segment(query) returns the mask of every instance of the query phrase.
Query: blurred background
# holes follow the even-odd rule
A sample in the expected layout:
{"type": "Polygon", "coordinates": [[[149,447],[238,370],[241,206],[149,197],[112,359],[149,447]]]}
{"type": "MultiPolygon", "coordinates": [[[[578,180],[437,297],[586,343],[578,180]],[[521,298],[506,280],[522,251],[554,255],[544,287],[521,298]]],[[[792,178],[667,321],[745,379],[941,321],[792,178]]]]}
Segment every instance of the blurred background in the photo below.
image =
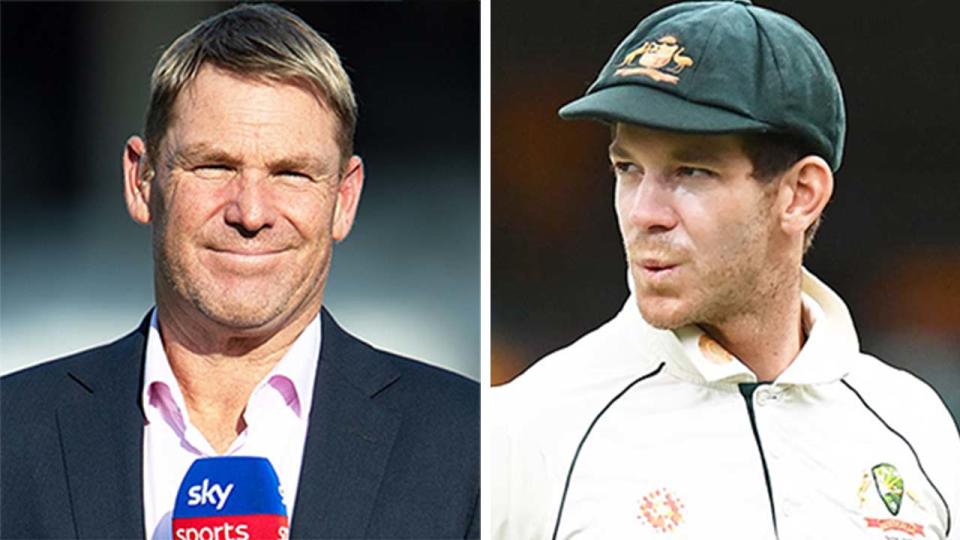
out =
{"type": "MultiPolygon", "coordinates": [[[[141,132],[151,70],[164,47],[199,20],[233,5],[229,3],[3,3],[0,7],[2,42],[2,147],[0,229],[0,372],[7,373],[40,361],[104,343],[133,330],[153,303],[150,230],[133,224],[126,212],[121,191],[121,152],[127,136],[141,132]]],[[[360,108],[355,150],[365,159],[366,183],[351,237],[336,247],[325,303],[343,327],[378,346],[479,378],[479,4],[461,3],[284,4],[324,35],[338,51],[352,79],[360,108]]]]}
{"type": "MultiPolygon", "coordinates": [[[[848,117],[847,145],[834,196],[805,265],[846,299],[857,325],[863,350],[916,373],[936,387],[956,417],[960,414],[960,177],[956,163],[960,153],[960,69],[960,40],[948,3],[930,1],[859,3],[770,0],[756,3],[791,15],[820,39],[835,65],[845,94],[848,117]]],[[[564,346],[613,317],[627,296],[626,268],[613,208],[613,185],[607,162],[608,128],[594,122],[562,122],[555,113],[562,104],[582,95],[618,44],[644,16],[669,2],[609,0],[604,2],[527,0],[523,2],[495,1],[492,6],[492,187],[491,282],[492,384],[505,383],[543,355],[564,346]]]]}

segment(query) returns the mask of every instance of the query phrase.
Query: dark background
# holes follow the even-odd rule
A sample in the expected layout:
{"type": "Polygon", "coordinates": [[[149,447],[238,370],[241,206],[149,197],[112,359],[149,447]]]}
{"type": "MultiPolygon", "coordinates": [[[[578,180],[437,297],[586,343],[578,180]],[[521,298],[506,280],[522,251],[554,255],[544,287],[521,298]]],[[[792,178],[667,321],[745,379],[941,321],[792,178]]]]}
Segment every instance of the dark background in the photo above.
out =
{"type": "MultiPolygon", "coordinates": [[[[806,2],[766,1],[759,4],[791,15],[820,39],[837,69],[846,100],[848,125],[846,153],[824,221],[805,264],[844,298],[851,309],[864,350],[918,373],[937,388],[957,416],[960,411],[960,119],[960,35],[949,3],[931,1],[852,3],[819,0],[806,2]]],[[[616,46],[643,17],[669,2],[636,1],[530,1],[520,2],[496,1],[492,7],[492,300],[492,384],[507,381],[544,354],[568,344],[615,315],[627,295],[625,262],[613,207],[613,184],[606,159],[607,127],[590,122],[564,122],[555,115],[558,107],[583,94],[616,46]]]]}
{"type": "MultiPolygon", "coordinates": [[[[152,68],[165,46],[202,18],[227,8],[231,3],[2,3],[2,27],[2,178],[0,308],[2,373],[110,340],[133,329],[153,302],[149,228],[136,226],[126,214],[121,191],[121,152],[127,136],[141,132],[152,68]]],[[[351,237],[336,247],[325,302],[342,325],[375,344],[445,366],[479,379],[479,4],[459,3],[284,4],[324,35],[338,51],[354,83],[360,109],[355,149],[364,159],[367,179],[351,237]]]]}

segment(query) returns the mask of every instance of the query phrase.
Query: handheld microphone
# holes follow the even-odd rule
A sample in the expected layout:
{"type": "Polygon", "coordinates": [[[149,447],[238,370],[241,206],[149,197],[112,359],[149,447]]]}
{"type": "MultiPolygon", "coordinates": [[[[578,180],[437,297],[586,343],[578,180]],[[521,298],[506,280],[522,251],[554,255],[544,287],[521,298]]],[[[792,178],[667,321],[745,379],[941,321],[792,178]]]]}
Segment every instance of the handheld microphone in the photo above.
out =
{"type": "Polygon", "coordinates": [[[286,540],[289,532],[289,524],[279,479],[269,460],[261,457],[212,457],[196,459],[187,472],[178,491],[172,518],[173,537],[177,540],[286,540]]]}

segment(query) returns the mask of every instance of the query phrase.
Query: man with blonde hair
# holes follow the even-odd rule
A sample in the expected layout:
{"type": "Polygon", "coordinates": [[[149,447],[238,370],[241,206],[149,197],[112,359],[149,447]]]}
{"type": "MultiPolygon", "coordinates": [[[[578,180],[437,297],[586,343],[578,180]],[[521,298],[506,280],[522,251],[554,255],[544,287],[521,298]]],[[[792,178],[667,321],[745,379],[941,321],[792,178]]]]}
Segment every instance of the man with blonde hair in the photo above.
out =
{"type": "Polygon", "coordinates": [[[302,20],[283,8],[265,4],[238,6],[199,23],[166,49],[153,72],[144,138],[131,136],[123,151],[124,199],[133,220],[152,227],[156,305],[136,331],[110,344],[7,376],[2,381],[2,480],[0,538],[169,538],[181,480],[197,458],[224,456],[266,457],[276,474],[292,538],[459,538],[479,535],[479,404],[476,384],[454,374],[375,349],[343,331],[322,305],[334,245],[350,233],[363,185],[363,163],[352,151],[358,110],[349,79],[334,49],[302,20]]]}

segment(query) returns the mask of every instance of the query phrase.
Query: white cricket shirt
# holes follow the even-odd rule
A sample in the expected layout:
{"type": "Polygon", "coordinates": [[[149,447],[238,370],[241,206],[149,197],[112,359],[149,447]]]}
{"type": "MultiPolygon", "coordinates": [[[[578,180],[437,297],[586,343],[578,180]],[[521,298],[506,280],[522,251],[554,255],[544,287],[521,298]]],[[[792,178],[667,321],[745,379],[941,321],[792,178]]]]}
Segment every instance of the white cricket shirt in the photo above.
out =
{"type": "MultiPolygon", "coordinates": [[[[319,314],[303,331],[284,356],[253,390],[243,414],[247,426],[224,455],[266,457],[277,471],[290,521],[292,520],[306,436],[321,339],[319,314]]],[[[154,309],[146,347],[142,402],[147,421],[143,435],[143,499],[146,537],[151,540],[166,540],[172,538],[171,519],[177,492],[188,469],[195,459],[218,455],[202,434],[190,421],[183,396],[171,369],[163,347],[156,314],[154,309]]]]}
{"type": "Polygon", "coordinates": [[[493,538],[514,540],[553,538],[640,539],[888,540],[960,538],[960,437],[949,412],[932,389],[915,377],[862,353],[847,308],[836,294],[804,270],[803,286],[804,324],[808,337],[796,360],[772,383],[761,384],[747,367],[695,327],[666,332],[645,324],[632,296],[614,319],[566,348],[549,355],[512,382],[492,391],[493,445],[493,538]]]}

